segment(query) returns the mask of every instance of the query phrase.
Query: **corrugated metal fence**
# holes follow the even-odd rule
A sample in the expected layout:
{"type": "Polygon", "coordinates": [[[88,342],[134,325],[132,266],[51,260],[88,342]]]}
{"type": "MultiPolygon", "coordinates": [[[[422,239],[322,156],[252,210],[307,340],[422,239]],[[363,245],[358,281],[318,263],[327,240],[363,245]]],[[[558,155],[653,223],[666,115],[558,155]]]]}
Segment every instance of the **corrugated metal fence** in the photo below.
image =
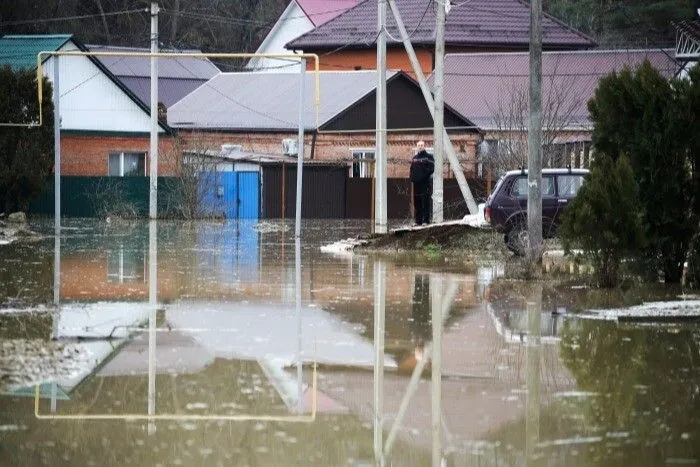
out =
{"type": "MultiPolygon", "coordinates": [[[[350,178],[347,165],[337,164],[306,164],[303,169],[302,218],[352,219],[366,219],[373,218],[373,188],[374,180],[370,178],[350,178]]],[[[262,218],[295,218],[296,185],[296,164],[263,164],[262,197],[262,218]]],[[[408,179],[390,177],[387,181],[387,203],[388,219],[412,219],[412,186],[408,179]]],[[[445,219],[455,219],[463,217],[468,211],[456,179],[444,179],[445,219]]],[[[486,197],[486,181],[482,179],[467,179],[474,196],[478,200],[486,197]]]]}
{"type": "MultiPolygon", "coordinates": [[[[121,214],[132,216],[144,217],[148,216],[149,192],[149,177],[98,177],[64,176],[61,179],[61,207],[62,215],[68,217],[102,217],[109,214],[121,214]]],[[[178,178],[170,177],[158,177],[158,207],[160,215],[167,216],[178,216],[181,203],[178,178]]],[[[29,212],[33,214],[48,215],[54,216],[54,186],[51,180],[41,196],[31,203],[29,212]]]]}
{"type": "MultiPolygon", "coordinates": [[[[305,164],[303,178],[302,217],[306,219],[369,219],[374,217],[373,196],[373,178],[349,178],[347,166],[340,164],[305,164]]],[[[64,217],[102,217],[113,214],[143,217],[148,216],[149,188],[149,177],[86,177],[64,176],[61,180],[61,204],[64,217]]],[[[292,220],[295,216],[296,190],[296,164],[263,164],[260,190],[256,193],[252,186],[249,192],[255,195],[261,194],[260,217],[266,219],[287,218],[292,220]]],[[[387,180],[387,206],[389,219],[412,219],[412,184],[406,179],[391,178],[387,180]]],[[[180,184],[176,177],[158,177],[158,210],[161,217],[179,217],[181,205],[180,184]]],[[[445,219],[455,219],[463,217],[468,212],[455,179],[444,179],[445,219]]],[[[54,207],[53,183],[49,183],[41,197],[30,205],[30,214],[53,215],[54,207]]],[[[469,184],[477,201],[486,196],[485,179],[468,179],[469,184]]]]}

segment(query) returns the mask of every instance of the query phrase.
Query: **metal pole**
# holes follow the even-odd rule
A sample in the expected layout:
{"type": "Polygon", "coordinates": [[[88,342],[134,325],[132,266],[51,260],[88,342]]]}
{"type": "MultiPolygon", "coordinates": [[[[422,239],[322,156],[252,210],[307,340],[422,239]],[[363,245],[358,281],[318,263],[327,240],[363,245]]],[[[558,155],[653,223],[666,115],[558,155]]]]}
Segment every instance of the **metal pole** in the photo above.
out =
{"type": "Polygon", "coordinates": [[[378,0],[378,13],[377,64],[376,118],[376,158],[374,182],[376,186],[375,195],[375,233],[387,233],[387,181],[386,177],[387,163],[387,135],[386,131],[387,121],[386,74],[386,0],[378,0]]]}
{"type": "Polygon", "coordinates": [[[295,237],[300,237],[301,233],[301,220],[302,198],[303,165],[304,147],[304,118],[305,82],[306,60],[302,58],[301,61],[299,99],[299,118],[298,141],[297,168],[296,191],[296,206],[295,229],[295,237]]]}
{"type": "MultiPolygon", "coordinates": [[[[434,109],[435,105],[434,100],[422,70],[403,22],[399,11],[394,0],[387,0],[391,9],[401,36],[405,48],[424,98],[431,114],[434,116],[434,109]]],[[[465,177],[462,171],[455,151],[448,134],[445,129],[443,133],[444,143],[444,147],[454,174],[457,181],[470,213],[476,214],[478,209],[465,177]]]]}
{"type": "Polygon", "coordinates": [[[54,186],[55,208],[55,235],[59,236],[61,225],[61,185],[60,181],[61,173],[61,157],[60,130],[61,126],[60,107],[60,89],[59,56],[55,55],[53,61],[53,93],[54,115],[54,186]]]}
{"type": "MultiPolygon", "coordinates": [[[[158,162],[158,57],[155,55],[151,55],[150,60],[150,114],[151,119],[150,140],[150,170],[149,213],[150,219],[157,219],[157,192],[158,162]]],[[[158,16],[159,8],[157,2],[151,1],[151,53],[154,54],[158,53],[158,16]]]]}
{"type": "Polygon", "coordinates": [[[541,191],[542,177],[541,173],[542,163],[541,92],[542,69],[541,65],[542,55],[542,26],[541,22],[542,8],[541,0],[531,0],[530,40],[530,104],[528,142],[529,157],[528,162],[528,230],[529,246],[527,250],[528,259],[531,264],[541,259],[542,229],[542,195],[541,191]]]}
{"type": "Polygon", "coordinates": [[[374,263],[374,351],[375,349],[374,362],[374,452],[376,465],[383,465],[383,418],[384,358],[385,346],[384,342],[385,324],[386,296],[386,266],[384,262],[379,260],[374,263]]]}
{"type": "MultiPolygon", "coordinates": [[[[60,259],[61,251],[61,236],[60,231],[57,231],[55,235],[54,252],[54,267],[53,300],[54,305],[58,306],[60,303],[60,271],[61,257],[60,259]]],[[[54,322],[58,321],[57,316],[54,322]]]]}
{"type": "Polygon", "coordinates": [[[444,39],[445,27],[445,6],[440,1],[436,1],[436,24],[435,55],[434,86],[434,142],[433,147],[435,163],[435,169],[433,177],[433,193],[432,197],[433,209],[433,222],[438,223],[443,221],[443,194],[444,146],[444,93],[443,89],[444,77],[444,65],[445,43],[444,39]]]}

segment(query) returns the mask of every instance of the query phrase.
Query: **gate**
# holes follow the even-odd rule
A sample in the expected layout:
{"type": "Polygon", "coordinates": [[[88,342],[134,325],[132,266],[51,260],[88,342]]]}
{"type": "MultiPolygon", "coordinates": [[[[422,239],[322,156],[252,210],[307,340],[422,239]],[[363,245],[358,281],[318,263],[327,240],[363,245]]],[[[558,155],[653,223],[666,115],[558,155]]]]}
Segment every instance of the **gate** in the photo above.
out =
{"type": "Polygon", "coordinates": [[[258,172],[251,171],[229,172],[222,171],[200,173],[200,190],[204,192],[202,211],[205,215],[220,216],[230,219],[257,219],[259,215],[259,182],[260,176],[258,172]]]}

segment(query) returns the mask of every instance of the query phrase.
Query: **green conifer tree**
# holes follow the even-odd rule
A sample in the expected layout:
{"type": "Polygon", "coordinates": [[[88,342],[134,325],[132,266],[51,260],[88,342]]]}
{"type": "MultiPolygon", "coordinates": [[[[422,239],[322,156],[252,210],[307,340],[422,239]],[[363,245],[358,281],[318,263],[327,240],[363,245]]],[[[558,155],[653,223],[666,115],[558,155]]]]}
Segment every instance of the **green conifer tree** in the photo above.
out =
{"type": "Polygon", "coordinates": [[[689,159],[688,123],[700,109],[681,109],[678,82],[668,82],[647,60],[634,71],[627,69],[602,79],[589,106],[594,126],[592,143],[597,150],[616,160],[623,156],[628,156],[637,186],[643,215],[642,220],[645,231],[646,247],[635,255],[650,277],[655,278],[660,270],[666,282],[676,283],[681,280],[689,243],[697,227],[697,218],[693,210],[694,198],[691,181],[691,167],[689,159]]]}
{"type": "Polygon", "coordinates": [[[617,160],[602,154],[598,154],[589,178],[568,207],[563,217],[559,230],[565,248],[569,251],[576,247],[583,249],[585,256],[592,258],[599,285],[603,287],[614,287],[619,282],[621,261],[641,248],[644,243],[644,233],[642,225],[642,211],[632,169],[627,157],[621,156],[617,160]]]}
{"type": "Polygon", "coordinates": [[[39,126],[31,126],[39,121],[36,74],[34,70],[24,70],[16,71],[6,66],[0,68],[0,122],[29,125],[29,126],[0,126],[0,211],[9,212],[17,210],[26,210],[31,200],[43,190],[53,170],[53,116],[52,89],[50,84],[45,78],[43,84],[43,124],[39,126]]]}

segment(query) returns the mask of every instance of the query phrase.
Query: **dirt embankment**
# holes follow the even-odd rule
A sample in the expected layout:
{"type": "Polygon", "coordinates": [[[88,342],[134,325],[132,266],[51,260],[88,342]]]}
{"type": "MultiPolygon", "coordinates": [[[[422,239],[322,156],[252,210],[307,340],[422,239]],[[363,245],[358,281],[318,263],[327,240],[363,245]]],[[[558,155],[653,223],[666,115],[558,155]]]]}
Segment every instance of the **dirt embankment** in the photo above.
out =
{"type": "Polygon", "coordinates": [[[355,248],[359,250],[376,251],[467,251],[473,253],[487,252],[495,254],[501,254],[505,252],[502,236],[491,229],[479,228],[461,224],[450,224],[446,225],[433,225],[418,229],[400,229],[385,234],[366,236],[364,244],[355,248]]]}

